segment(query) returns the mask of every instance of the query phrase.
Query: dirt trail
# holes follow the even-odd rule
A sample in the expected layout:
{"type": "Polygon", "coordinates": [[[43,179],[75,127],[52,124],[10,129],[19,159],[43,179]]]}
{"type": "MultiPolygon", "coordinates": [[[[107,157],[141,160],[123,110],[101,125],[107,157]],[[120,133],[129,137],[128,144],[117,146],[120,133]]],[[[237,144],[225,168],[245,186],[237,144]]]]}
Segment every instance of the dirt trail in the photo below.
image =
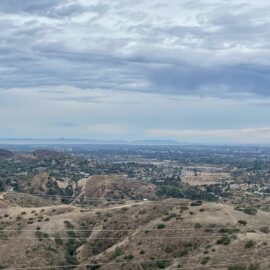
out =
{"type": "Polygon", "coordinates": [[[136,205],[140,205],[145,204],[150,202],[146,201],[143,201],[141,202],[132,203],[128,204],[124,204],[119,206],[115,206],[106,208],[95,208],[95,211],[107,211],[111,210],[124,208],[127,207],[131,207],[136,205]]]}
{"type": "Polygon", "coordinates": [[[238,220],[232,215],[230,207],[226,205],[222,205],[222,209],[223,208],[225,213],[230,217],[234,224],[235,222],[237,225],[238,220]]]}
{"type": "Polygon", "coordinates": [[[4,200],[5,198],[4,197],[6,194],[6,192],[2,194],[0,194],[0,200],[4,200]]]}

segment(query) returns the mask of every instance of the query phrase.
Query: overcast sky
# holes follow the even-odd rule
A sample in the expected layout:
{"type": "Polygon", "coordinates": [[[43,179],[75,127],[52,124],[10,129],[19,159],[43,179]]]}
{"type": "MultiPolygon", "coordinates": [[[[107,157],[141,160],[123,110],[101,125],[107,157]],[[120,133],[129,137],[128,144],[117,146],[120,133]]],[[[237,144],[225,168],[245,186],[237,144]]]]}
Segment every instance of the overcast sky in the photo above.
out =
{"type": "Polygon", "coordinates": [[[270,143],[270,4],[268,0],[245,1],[237,0],[150,0],[4,0],[0,0],[0,138],[8,137],[55,138],[59,137],[99,139],[174,139],[187,142],[220,143],[270,143]]]}

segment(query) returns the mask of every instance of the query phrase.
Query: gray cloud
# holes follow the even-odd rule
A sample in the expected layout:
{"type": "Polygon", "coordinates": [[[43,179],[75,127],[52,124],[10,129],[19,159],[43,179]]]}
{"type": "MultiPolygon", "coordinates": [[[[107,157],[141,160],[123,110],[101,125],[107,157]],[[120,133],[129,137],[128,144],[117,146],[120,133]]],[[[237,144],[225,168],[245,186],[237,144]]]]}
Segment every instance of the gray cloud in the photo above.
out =
{"type": "Polygon", "coordinates": [[[0,8],[1,12],[6,13],[19,13],[23,12],[37,14],[42,15],[40,14],[45,14],[51,9],[56,7],[62,3],[64,2],[60,0],[44,0],[34,1],[14,0],[2,0],[0,3],[0,8]]]}
{"type": "Polygon", "coordinates": [[[63,0],[39,0],[37,1],[33,0],[29,1],[19,0],[2,0],[0,3],[0,9],[2,13],[15,14],[20,14],[24,13],[29,14],[43,16],[54,17],[69,16],[82,13],[84,10],[83,6],[71,0],[61,1],[63,0]]]}
{"type": "Polygon", "coordinates": [[[149,77],[152,82],[157,88],[159,87],[162,91],[183,94],[191,94],[219,96],[231,96],[238,93],[251,93],[263,96],[269,96],[270,72],[270,66],[254,65],[249,65],[243,64],[241,65],[231,65],[209,66],[202,67],[198,66],[182,65],[174,65],[167,67],[160,67],[150,70],[149,71],[149,77]]]}
{"type": "Polygon", "coordinates": [[[166,93],[222,97],[237,97],[246,93],[248,95],[270,96],[269,85],[269,55],[267,51],[270,37],[269,17],[270,9],[266,1],[248,4],[238,1],[173,1],[168,5],[156,0],[150,3],[143,1],[95,1],[91,5],[79,0],[28,0],[1,0],[0,4],[2,39],[0,45],[0,88],[51,86],[67,85],[87,89],[99,88],[97,89],[166,93]]]}

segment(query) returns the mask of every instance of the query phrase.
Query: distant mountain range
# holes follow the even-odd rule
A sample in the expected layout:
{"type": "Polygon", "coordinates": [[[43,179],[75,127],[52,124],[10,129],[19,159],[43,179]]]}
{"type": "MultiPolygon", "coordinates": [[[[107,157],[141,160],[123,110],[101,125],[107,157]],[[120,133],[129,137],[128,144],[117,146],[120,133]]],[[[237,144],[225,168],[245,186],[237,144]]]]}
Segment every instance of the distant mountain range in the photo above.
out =
{"type": "Polygon", "coordinates": [[[122,140],[95,140],[91,139],[69,138],[47,138],[43,139],[27,138],[0,138],[0,144],[115,144],[115,145],[119,144],[136,145],[176,145],[187,144],[182,142],[181,143],[175,140],[136,140],[132,141],[122,140]]]}

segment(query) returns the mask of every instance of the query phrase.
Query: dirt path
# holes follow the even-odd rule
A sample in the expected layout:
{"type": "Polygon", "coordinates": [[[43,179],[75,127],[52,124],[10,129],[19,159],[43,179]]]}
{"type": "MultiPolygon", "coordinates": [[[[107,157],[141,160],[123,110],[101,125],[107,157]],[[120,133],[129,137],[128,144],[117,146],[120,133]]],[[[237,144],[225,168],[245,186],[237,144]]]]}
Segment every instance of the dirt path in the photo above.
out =
{"type": "Polygon", "coordinates": [[[6,195],[6,192],[0,195],[0,200],[4,200],[4,196],[6,195]]]}
{"type": "Polygon", "coordinates": [[[231,211],[232,210],[228,208],[230,207],[226,205],[222,205],[222,209],[223,208],[225,213],[230,217],[233,222],[233,223],[237,223],[239,221],[232,215],[231,211]]]}
{"type": "Polygon", "coordinates": [[[124,204],[119,206],[108,207],[106,208],[96,208],[93,210],[98,211],[107,211],[111,210],[124,208],[127,207],[131,207],[136,205],[140,205],[148,203],[147,201],[143,201],[141,202],[132,203],[128,204],[124,204]]]}

